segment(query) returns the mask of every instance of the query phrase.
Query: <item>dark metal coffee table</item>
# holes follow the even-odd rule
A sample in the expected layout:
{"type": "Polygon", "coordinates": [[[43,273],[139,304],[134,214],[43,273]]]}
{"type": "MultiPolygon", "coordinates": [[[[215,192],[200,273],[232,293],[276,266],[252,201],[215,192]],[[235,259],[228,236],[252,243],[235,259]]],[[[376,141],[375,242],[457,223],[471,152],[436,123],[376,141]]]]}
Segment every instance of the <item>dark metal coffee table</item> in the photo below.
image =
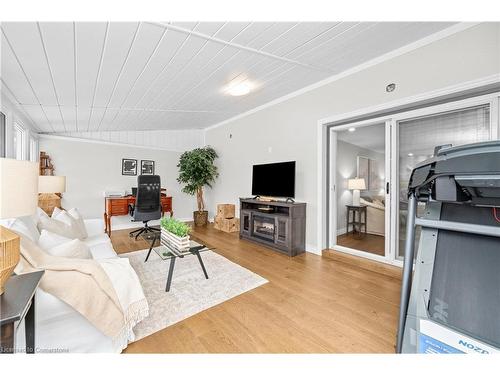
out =
{"type": "Polygon", "coordinates": [[[150,232],[142,235],[143,238],[150,243],[150,247],[144,262],[147,262],[153,249],[162,260],[170,260],[165,291],[169,292],[176,260],[178,258],[183,258],[188,255],[196,255],[206,279],[209,278],[200,253],[211,249],[190,240],[190,246],[188,250],[183,252],[180,252],[176,249],[168,245],[160,244],[160,240],[161,232],[150,232]],[[160,246],[155,247],[156,243],[160,246]]]}

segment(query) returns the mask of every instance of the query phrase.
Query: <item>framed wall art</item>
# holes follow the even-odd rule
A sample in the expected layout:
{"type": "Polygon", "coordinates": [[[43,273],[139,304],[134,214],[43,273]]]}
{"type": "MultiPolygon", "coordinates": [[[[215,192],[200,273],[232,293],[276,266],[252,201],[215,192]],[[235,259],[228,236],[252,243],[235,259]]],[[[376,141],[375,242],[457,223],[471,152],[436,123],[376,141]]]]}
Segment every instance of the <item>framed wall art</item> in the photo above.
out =
{"type": "Polygon", "coordinates": [[[155,173],[155,162],[151,160],[141,160],[141,174],[144,175],[154,175],[155,173]]]}
{"type": "Polygon", "coordinates": [[[136,176],[137,174],[137,160],[135,159],[124,159],[126,158],[122,159],[122,175],[132,176],[136,176]]]}

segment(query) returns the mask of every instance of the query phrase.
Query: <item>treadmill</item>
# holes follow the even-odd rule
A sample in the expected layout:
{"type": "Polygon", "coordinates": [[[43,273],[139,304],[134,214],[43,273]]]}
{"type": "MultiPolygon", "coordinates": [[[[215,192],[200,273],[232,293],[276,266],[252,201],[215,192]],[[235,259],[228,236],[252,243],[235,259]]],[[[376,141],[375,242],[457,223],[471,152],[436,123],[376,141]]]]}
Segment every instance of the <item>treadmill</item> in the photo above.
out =
{"type": "Polygon", "coordinates": [[[410,176],[408,191],[408,212],[397,342],[397,353],[500,353],[500,140],[453,147],[449,145],[437,147],[433,157],[417,165],[410,176]],[[421,228],[417,254],[413,268],[415,249],[415,234],[417,227],[421,228]],[[416,216],[418,202],[425,202],[425,212],[420,217],[416,216]]]}

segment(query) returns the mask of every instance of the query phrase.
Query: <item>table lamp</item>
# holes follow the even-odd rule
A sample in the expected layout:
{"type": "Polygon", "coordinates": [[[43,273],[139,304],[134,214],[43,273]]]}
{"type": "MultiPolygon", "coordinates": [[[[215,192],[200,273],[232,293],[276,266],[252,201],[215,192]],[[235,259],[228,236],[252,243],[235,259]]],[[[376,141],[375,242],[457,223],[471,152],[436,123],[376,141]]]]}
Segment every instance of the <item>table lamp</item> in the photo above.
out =
{"type": "Polygon", "coordinates": [[[352,205],[355,206],[359,206],[360,204],[360,190],[364,190],[366,189],[365,182],[364,178],[355,178],[353,179],[349,179],[348,182],[348,189],[353,190],[353,201],[352,205]]]}
{"type": "Polygon", "coordinates": [[[49,215],[51,215],[55,207],[61,208],[61,193],[65,192],[66,186],[66,176],[39,176],[38,189],[39,194],[38,203],[39,207],[43,210],[49,215]]]}
{"type": "MultiPolygon", "coordinates": [[[[38,180],[39,166],[37,162],[22,161],[12,159],[0,158],[0,219],[7,219],[31,215],[36,212],[37,204],[38,180]]],[[[4,286],[19,261],[20,255],[20,239],[18,235],[12,231],[4,227],[0,226],[0,296],[4,291],[4,286]]]]}

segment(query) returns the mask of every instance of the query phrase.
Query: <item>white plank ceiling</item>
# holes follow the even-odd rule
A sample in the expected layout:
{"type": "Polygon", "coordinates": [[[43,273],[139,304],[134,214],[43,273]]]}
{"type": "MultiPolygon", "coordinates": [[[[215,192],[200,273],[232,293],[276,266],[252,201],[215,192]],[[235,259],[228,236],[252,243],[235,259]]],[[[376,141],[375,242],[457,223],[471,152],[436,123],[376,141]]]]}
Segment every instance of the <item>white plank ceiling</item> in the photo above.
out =
{"type": "Polygon", "coordinates": [[[444,22],[425,23],[405,22],[394,23],[320,22],[293,23],[285,22],[185,22],[181,23],[117,22],[3,22],[1,26],[1,89],[18,104],[41,132],[63,132],[200,129],[217,123],[429,35],[452,25],[444,22]],[[250,94],[240,97],[229,96],[222,90],[230,81],[238,76],[247,78],[257,86],[250,94]]]}

